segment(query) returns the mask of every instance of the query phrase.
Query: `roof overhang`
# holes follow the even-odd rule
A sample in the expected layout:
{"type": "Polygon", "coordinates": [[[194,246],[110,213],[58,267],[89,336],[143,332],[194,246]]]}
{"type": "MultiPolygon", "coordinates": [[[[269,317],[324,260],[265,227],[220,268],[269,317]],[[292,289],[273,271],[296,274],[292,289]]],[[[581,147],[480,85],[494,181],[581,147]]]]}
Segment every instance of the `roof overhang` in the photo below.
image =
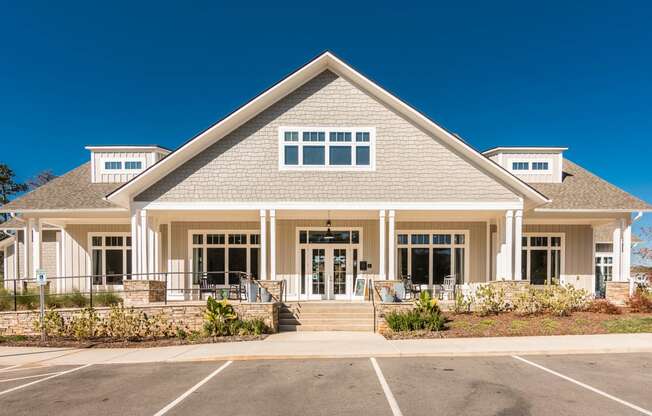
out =
{"type": "Polygon", "coordinates": [[[119,206],[128,207],[133,198],[176,168],[199,153],[310,80],[325,70],[329,70],[350,81],[421,128],[439,139],[463,155],[471,162],[525,198],[525,207],[532,208],[550,202],[546,197],[527,184],[504,169],[412,107],[384,89],[331,53],[325,52],[286,77],[238,109],[187,142],[158,163],[153,165],[131,180],[107,195],[106,199],[119,206]]]}
{"type": "Polygon", "coordinates": [[[569,149],[566,147],[547,147],[539,146],[541,147],[533,146],[516,146],[512,147],[505,146],[503,147],[496,147],[483,151],[482,154],[488,157],[500,153],[527,153],[531,152],[544,153],[560,153],[569,149]]]}
{"type": "Polygon", "coordinates": [[[15,237],[13,236],[11,236],[0,241],[0,249],[3,249],[8,246],[14,243],[15,239],[15,237]]]}
{"type": "Polygon", "coordinates": [[[95,152],[96,151],[100,152],[104,151],[109,152],[155,152],[167,155],[172,152],[171,150],[157,145],[89,145],[84,147],[87,150],[95,152]]]}

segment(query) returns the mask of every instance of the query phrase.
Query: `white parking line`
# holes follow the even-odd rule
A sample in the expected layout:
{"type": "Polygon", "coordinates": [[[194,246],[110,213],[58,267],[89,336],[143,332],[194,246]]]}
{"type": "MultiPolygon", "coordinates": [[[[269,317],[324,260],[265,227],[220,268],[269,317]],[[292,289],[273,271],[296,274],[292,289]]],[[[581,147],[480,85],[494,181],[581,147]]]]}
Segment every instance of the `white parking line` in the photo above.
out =
{"type": "Polygon", "coordinates": [[[514,358],[535,367],[568,381],[584,388],[595,393],[612,400],[637,411],[648,416],[652,416],[652,411],[645,409],[607,393],[591,386],[557,372],[553,370],[547,368],[543,366],[518,356],[511,356],[514,358]]]}
{"type": "Polygon", "coordinates": [[[370,356],[370,360],[377,376],[390,407],[394,416],[402,416],[402,413],[394,396],[389,386],[386,381],[382,372],[375,358],[370,356]]]}
{"type": "Polygon", "coordinates": [[[19,364],[15,365],[7,367],[0,369],[0,373],[11,370],[20,366],[22,364],[19,364]]]}
{"type": "Polygon", "coordinates": [[[228,361],[221,366],[195,385],[185,392],[154,415],[155,416],[161,416],[165,414],[170,410],[203,385],[230,365],[234,361],[228,361]]]}
{"type": "Polygon", "coordinates": [[[86,368],[93,364],[87,364],[82,366],[74,368],[70,370],[64,371],[48,377],[18,386],[8,389],[9,390],[0,391],[0,396],[4,395],[23,388],[42,382],[79,370],[86,368]]]}
{"type": "Polygon", "coordinates": [[[33,375],[20,377],[8,379],[0,379],[0,383],[15,381],[32,378],[43,377],[56,374],[59,374],[59,372],[50,372],[52,373],[48,373],[33,375]]]}

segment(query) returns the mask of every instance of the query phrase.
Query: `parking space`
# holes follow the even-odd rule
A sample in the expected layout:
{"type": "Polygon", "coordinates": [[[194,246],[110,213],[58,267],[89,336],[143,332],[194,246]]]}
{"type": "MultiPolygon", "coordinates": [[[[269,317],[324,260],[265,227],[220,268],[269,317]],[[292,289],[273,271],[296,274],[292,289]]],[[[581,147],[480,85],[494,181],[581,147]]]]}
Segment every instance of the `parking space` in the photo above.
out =
{"type": "Polygon", "coordinates": [[[527,356],[525,361],[513,357],[377,358],[377,372],[369,358],[348,359],[288,360],[217,362],[126,364],[79,366],[43,366],[0,369],[0,415],[161,415],[209,414],[250,415],[399,415],[555,415],[651,415],[652,354],[615,354],[611,355],[527,356]],[[580,383],[585,383],[597,390],[593,391],[580,383]],[[564,379],[561,374],[579,382],[564,379]]]}
{"type": "Polygon", "coordinates": [[[156,364],[110,365],[94,365],[40,384],[33,385],[0,397],[0,415],[102,415],[152,415],[193,384],[210,373],[217,363],[172,364],[158,363],[156,364]]]}
{"type": "Polygon", "coordinates": [[[357,416],[371,414],[378,416],[392,415],[368,358],[352,360],[321,360],[247,361],[237,362],[225,369],[223,373],[208,382],[192,395],[192,399],[186,400],[170,411],[169,415],[212,415],[216,414],[241,415],[263,414],[268,415],[353,415],[357,416]]]}
{"type": "Polygon", "coordinates": [[[484,358],[403,358],[378,360],[384,374],[402,411],[405,416],[431,414],[434,410],[439,415],[525,415],[529,414],[544,415],[581,415],[589,412],[593,415],[635,415],[640,414],[587,390],[509,357],[488,357],[484,358]]]}
{"type": "Polygon", "coordinates": [[[606,360],[604,355],[542,356],[524,357],[530,361],[589,385],[627,401],[634,403],[644,408],[652,410],[652,354],[611,354],[606,360]]]}

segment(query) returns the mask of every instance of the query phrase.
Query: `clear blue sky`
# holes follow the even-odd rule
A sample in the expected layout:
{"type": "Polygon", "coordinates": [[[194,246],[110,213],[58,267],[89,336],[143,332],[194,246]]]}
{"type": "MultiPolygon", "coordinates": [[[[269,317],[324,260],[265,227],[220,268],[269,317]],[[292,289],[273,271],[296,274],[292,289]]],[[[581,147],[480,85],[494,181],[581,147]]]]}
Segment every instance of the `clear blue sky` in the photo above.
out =
{"type": "Polygon", "coordinates": [[[652,202],[650,163],[652,146],[652,7],[649,2],[548,1],[535,6],[522,2],[428,2],[421,5],[408,2],[348,2],[241,2],[242,7],[222,7],[219,2],[112,2],[104,7],[93,2],[1,2],[0,10],[0,161],[10,164],[23,180],[48,167],[59,175],[87,160],[86,144],[156,143],[174,148],[327,48],[397,95],[464,138],[480,150],[497,145],[568,145],[567,157],[637,196],[652,202]]]}

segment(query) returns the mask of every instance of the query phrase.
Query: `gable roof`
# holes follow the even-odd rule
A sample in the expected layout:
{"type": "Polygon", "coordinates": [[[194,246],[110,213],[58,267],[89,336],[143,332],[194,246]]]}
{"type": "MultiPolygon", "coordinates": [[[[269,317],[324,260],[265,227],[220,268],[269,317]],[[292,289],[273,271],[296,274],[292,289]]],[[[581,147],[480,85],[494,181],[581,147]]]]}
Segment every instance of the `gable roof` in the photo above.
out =
{"type": "Polygon", "coordinates": [[[120,184],[112,183],[91,183],[91,162],[87,162],[67,173],[0,207],[0,212],[8,212],[19,211],[23,212],[36,211],[77,210],[124,210],[105,200],[105,195],[115,189],[120,184]]]}
{"type": "Polygon", "coordinates": [[[535,183],[531,185],[550,198],[551,202],[537,208],[536,211],[620,211],[624,212],[641,211],[652,211],[652,205],[626,192],[567,159],[564,159],[562,183],[535,183]]]}
{"type": "Polygon", "coordinates": [[[537,206],[550,201],[545,196],[529,185],[484,156],[462,140],[446,130],[360,73],[328,51],[315,58],[203,132],[191,139],[159,162],[150,167],[134,178],[107,195],[107,200],[120,206],[127,207],[132,198],[190,159],[305,83],[327,69],[353,82],[360,88],[463,155],[483,170],[526,198],[526,205],[537,206]]]}

